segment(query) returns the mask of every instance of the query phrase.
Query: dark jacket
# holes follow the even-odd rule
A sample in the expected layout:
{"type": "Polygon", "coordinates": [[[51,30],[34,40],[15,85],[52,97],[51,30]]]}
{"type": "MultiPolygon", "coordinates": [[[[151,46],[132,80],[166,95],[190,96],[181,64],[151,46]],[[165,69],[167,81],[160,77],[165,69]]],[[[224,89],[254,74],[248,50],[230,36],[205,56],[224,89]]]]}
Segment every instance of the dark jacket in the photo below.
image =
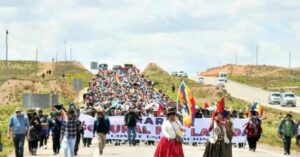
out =
{"type": "Polygon", "coordinates": [[[124,119],[125,121],[125,125],[128,127],[136,127],[136,124],[139,119],[139,118],[135,112],[130,112],[126,114],[124,119]]]}
{"type": "Polygon", "coordinates": [[[61,127],[62,122],[59,120],[52,119],[49,123],[49,127],[52,132],[52,136],[59,137],[60,137],[61,127]]]}
{"type": "Polygon", "coordinates": [[[100,119],[98,118],[94,123],[94,135],[97,131],[97,133],[102,133],[106,134],[109,133],[110,129],[110,122],[108,118],[100,118],[100,119]]]}
{"type": "Polygon", "coordinates": [[[31,126],[30,127],[30,131],[28,140],[31,141],[38,140],[36,141],[40,140],[41,135],[42,127],[41,125],[33,125],[31,126]]]}

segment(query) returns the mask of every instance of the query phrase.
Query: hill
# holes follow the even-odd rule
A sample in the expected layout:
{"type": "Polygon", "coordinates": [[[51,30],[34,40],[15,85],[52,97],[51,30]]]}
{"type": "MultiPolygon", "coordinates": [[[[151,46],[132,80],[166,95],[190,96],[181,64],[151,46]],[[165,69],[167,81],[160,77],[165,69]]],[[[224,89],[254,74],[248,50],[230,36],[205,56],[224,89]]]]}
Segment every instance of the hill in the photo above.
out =
{"type": "Polygon", "coordinates": [[[59,95],[59,102],[67,105],[78,97],[78,91],[73,90],[73,78],[81,78],[83,82],[85,88],[88,84],[88,82],[93,76],[88,70],[84,68],[82,64],[78,62],[45,62],[23,61],[8,61],[8,66],[9,64],[8,77],[4,71],[4,61],[0,61],[0,130],[3,136],[2,141],[6,150],[0,154],[0,156],[5,156],[6,153],[12,150],[12,141],[5,138],[9,118],[14,112],[15,107],[20,106],[22,101],[22,95],[29,92],[36,93],[55,93],[59,95]],[[45,77],[41,76],[45,73],[45,77]],[[51,74],[46,72],[51,71],[51,74]],[[64,74],[64,77],[61,76],[64,74]]]}
{"type": "MultiPolygon", "coordinates": [[[[55,93],[59,94],[62,102],[69,102],[74,100],[77,96],[77,92],[73,88],[73,78],[82,78],[84,86],[87,86],[89,79],[93,76],[88,70],[84,68],[82,64],[78,62],[45,62],[23,61],[8,61],[9,68],[8,73],[8,77],[4,77],[5,73],[3,69],[0,73],[1,78],[0,85],[0,105],[7,105],[12,104],[21,103],[22,94],[25,92],[40,93],[55,93]],[[51,75],[50,73],[46,73],[51,70],[51,75]],[[45,77],[41,77],[44,73],[45,77]]],[[[2,60],[0,63],[1,67],[6,63],[2,60]]]]}
{"type": "MultiPolygon", "coordinates": [[[[215,98],[218,98],[224,96],[225,100],[225,105],[227,109],[235,109],[243,111],[250,107],[248,103],[242,100],[233,97],[226,93],[226,91],[217,89],[213,86],[205,85],[201,85],[194,81],[187,79],[183,79],[188,85],[191,89],[192,93],[196,100],[196,104],[199,106],[203,106],[203,103],[206,101],[212,102],[215,98]]],[[[264,114],[263,125],[262,125],[264,133],[260,141],[260,144],[266,144],[271,145],[275,147],[281,147],[282,143],[281,139],[278,138],[277,133],[277,128],[280,122],[284,117],[287,113],[287,112],[266,107],[264,107],[264,114]]],[[[175,77],[170,75],[160,67],[153,63],[150,63],[145,69],[142,74],[147,78],[156,82],[156,88],[161,89],[174,100],[178,99],[176,93],[172,93],[171,88],[173,82],[177,88],[180,84],[182,78],[175,77]]],[[[206,73],[214,76],[220,72],[214,69],[206,73]]],[[[292,150],[300,151],[300,149],[296,147],[295,143],[293,140],[292,150]]],[[[300,119],[300,114],[292,113],[294,119],[300,119]]],[[[235,72],[241,74],[243,72],[235,72]]]]}
{"type": "Polygon", "coordinates": [[[221,67],[217,67],[209,69],[201,74],[205,76],[217,76],[220,71],[228,72],[229,76],[229,79],[242,83],[272,91],[292,91],[299,95],[300,95],[300,68],[292,68],[292,69],[280,67],[273,66],[259,65],[258,66],[254,65],[236,65],[228,64],[230,65],[225,65],[221,67]]]}

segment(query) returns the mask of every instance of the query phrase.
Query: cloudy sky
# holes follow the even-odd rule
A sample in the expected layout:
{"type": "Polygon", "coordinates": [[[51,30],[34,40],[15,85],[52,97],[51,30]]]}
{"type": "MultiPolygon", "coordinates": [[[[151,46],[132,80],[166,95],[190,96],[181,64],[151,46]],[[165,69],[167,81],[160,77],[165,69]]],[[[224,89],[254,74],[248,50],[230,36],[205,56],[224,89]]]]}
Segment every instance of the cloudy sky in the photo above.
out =
{"type": "Polygon", "coordinates": [[[58,60],[64,60],[64,41],[67,40],[67,49],[72,48],[73,58],[80,61],[89,68],[90,61],[97,61],[101,63],[117,64],[132,63],[143,69],[149,62],[154,62],[170,72],[181,69],[191,73],[221,64],[234,63],[236,54],[238,54],[238,64],[255,64],[255,57],[256,45],[258,45],[259,55],[259,64],[269,64],[281,66],[288,66],[288,53],[292,51],[292,67],[300,67],[300,0],[232,0],[228,1],[220,0],[88,0],[33,0],[24,2],[24,0],[0,0],[0,58],[5,59],[5,29],[9,29],[9,59],[18,59],[31,60],[35,58],[35,49],[39,48],[39,60],[49,61],[58,54],[58,60]]]}

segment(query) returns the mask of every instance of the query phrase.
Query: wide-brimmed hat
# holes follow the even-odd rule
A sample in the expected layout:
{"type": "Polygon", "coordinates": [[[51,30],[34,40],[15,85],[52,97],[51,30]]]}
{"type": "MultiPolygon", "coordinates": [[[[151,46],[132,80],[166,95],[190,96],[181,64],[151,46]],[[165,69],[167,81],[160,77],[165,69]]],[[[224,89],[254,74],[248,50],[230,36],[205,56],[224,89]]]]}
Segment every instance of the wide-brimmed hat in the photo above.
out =
{"type": "Polygon", "coordinates": [[[174,114],[177,114],[177,109],[174,107],[170,107],[168,108],[167,109],[167,116],[174,114]]]}
{"type": "Polygon", "coordinates": [[[15,112],[22,112],[22,108],[21,107],[17,107],[15,110],[15,112]]]}

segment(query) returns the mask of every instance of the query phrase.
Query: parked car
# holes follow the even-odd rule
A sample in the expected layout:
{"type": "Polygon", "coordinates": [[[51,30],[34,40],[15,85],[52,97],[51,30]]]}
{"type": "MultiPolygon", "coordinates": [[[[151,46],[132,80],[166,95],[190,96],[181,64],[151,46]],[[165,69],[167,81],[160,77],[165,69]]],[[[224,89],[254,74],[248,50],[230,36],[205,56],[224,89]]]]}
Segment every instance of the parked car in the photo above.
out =
{"type": "Polygon", "coordinates": [[[172,72],[172,74],[170,75],[174,76],[178,76],[178,72],[172,72]]]}
{"type": "Polygon", "coordinates": [[[227,72],[219,72],[218,78],[222,78],[225,82],[226,84],[227,82],[227,72]]]}
{"type": "Polygon", "coordinates": [[[200,76],[199,75],[198,80],[200,84],[204,84],[204,77],[203,76],[200,76]]]}
{"type": "Polygon", "coordinates": [[[178,71],[177,76],[182,77],[186,77],[187,78],[188,77],[187,73],[186,73],[183,71],[178,71]]]}
{"type": "Polygon", "coordinates": [[[279,92],[271,92],[269,95],[268,99],[268,103],[271,104],[280,104],[281,102],[281,93],[279,92]]]}
{"type": "Polygon", "coordinates": [[[286,92],[281,94],[281,99],[280,104],[282,107],[286,107],[290,105],[290,106],[295,107],[296,107],[296,99],[297,99],[295,94],[291,92],[286,92]]]}
{"type": "Polygon", "coordinates": [[[99,64],[99,70],[108,70],[108,65],[106,64],[99,64]]]}
{"type": "Polygon", "coordinates": [[[223,78],[217,78],[217,87],[222,88],[224,88],[227,81],[223,78]]]}

